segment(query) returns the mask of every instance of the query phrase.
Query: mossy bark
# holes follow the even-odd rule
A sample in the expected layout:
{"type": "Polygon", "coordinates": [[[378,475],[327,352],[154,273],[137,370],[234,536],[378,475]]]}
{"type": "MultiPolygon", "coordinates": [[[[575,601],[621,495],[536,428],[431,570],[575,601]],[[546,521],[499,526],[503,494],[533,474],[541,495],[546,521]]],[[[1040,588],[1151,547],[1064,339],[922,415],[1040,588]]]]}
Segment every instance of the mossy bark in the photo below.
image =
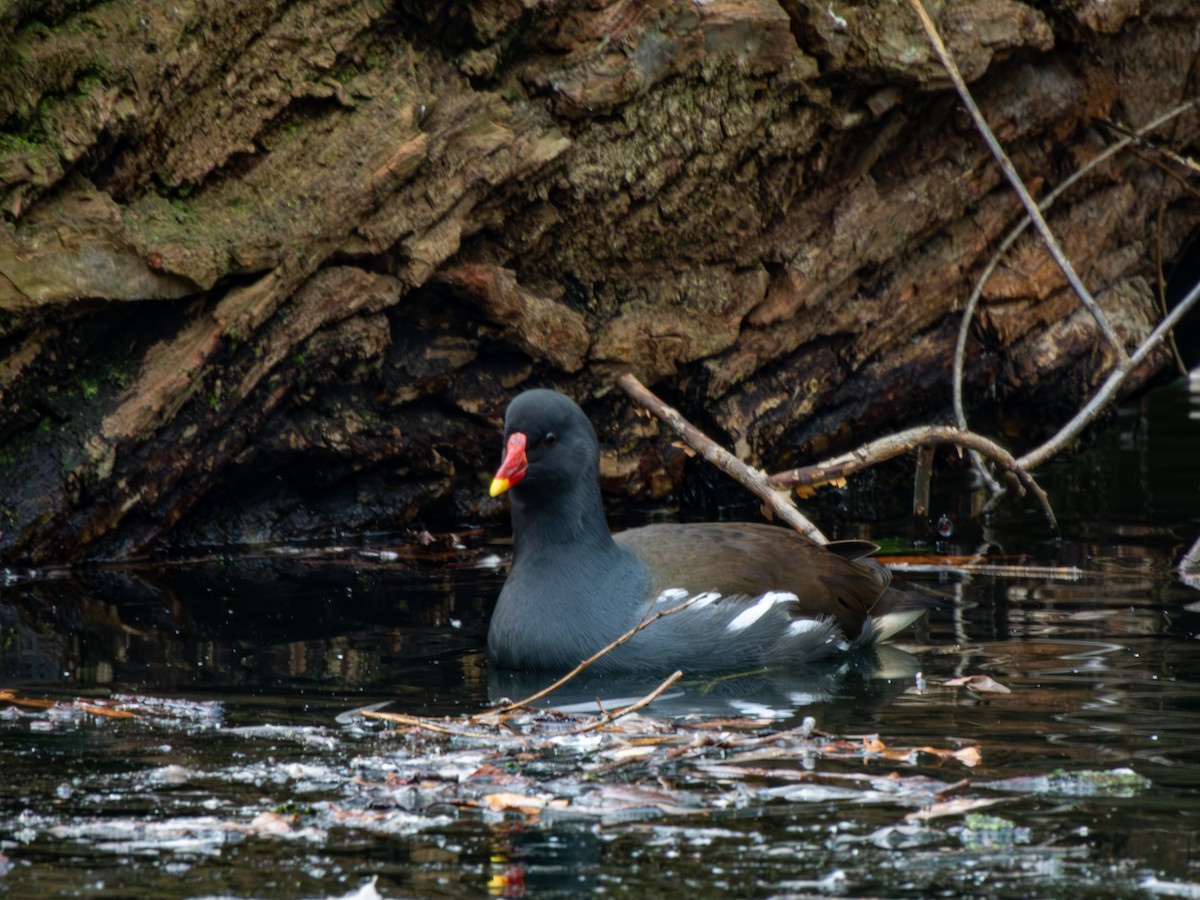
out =
{"type": "MultiPolygon", "coordinates": [[[[975,276],[1020,212],[904,3],[744,2],[484,3],[281,2],[174,6],[127,0],[39,4],[16,1],[0,8],[0,562],[39,563],[146,553],[173,538],[220,543],[392,528],[421,517],[494,514],[482,488],[496,456],[498,422],[509,396],[526,385],[557,385],[587,403],[609,440],[604,473],[608,486],[661,495],[677,488],[681,457],[607,393],[624,368],[668,393],[741,454],[766,465],[793,463],[918,418],[944,419],[958,312],[975,276]]],[[[930,7],[992,125],[1033,188],[1056,183],[1109,140],[1097,116],[1137,126],[1195,92],[1195,3],[976,0],[930,7]]],[[[1153,325],[1155,256],[1171,257],[1197,223],[1198,204],[1177,183],[1137,156],[1119,156],[1085,180],[1051,211],[1050,222],[1122,337],[1133,344],[1153,325]]],[[[990,283],[968,362],[968,393],[975,398],[1079,402],[1113,358],[1033,237],[1023,239],[990,283]]],[[[1175,149],[1194,152],[1195,114],[1174,123],[1175,149]]],[[[1164,364],[1159,355],[1139,373],[1141,382],[1164,364]]]]}

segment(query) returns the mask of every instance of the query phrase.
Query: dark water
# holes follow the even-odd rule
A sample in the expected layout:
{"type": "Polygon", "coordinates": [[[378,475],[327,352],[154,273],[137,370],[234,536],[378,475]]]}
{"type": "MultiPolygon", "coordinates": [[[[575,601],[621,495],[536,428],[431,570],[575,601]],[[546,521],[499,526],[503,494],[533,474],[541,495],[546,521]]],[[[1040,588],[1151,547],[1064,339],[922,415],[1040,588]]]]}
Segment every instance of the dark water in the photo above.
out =
{"type": "MultiPolygon", "coordinates": [[[[1200,591],[1185,585],[1174,567],[1200,531],[1200,402],[1180,382],[1127,409],[1087,450],[1037,473],[1056,506],[1065,539],[1052,541],[1031,502],[1008,499],[977,529],[962,515],[980,502],[961,478],[938,479],[937,503],[961,521],[955,552],[988,563],[1032,567],[1025,575],[901,574],[952,596],[955,603],[886,654],[875,670],[678,683],[649,714],[754,720],[727,743],[697,741],[698,718],[660,722],[663,753],[632,759],[638,748],[597,735],[553,744],[409,734],[348,712],[374,704],[416,715],[461,717],[536,686],[488,670],[481,653],[488,612],[502,578],[487,533],[467,532],[422,547],[408,535],[336,548],[279,548],[191,562],[13,576],[0,592],[0,683],[18,702],[0,700],[0,896],[232,897],[688,896],[1200,896],[1200,591]],[[484,799],[499,792],[559,798],[541,810],[490,809],[484,799]],[[923,821],[905,817],[952,798],[995,803],[923,821]],[[812,753],[801,722],[807,717],[850,750],[812,753]],[[988,675],[1012,693],[982,693],[944,683],[960,675],[988,675]],[[910,755],[855,755],[865,734],[910,755]],[[977,747],[975,766],[948,753],[977,747]]],[[[578,685],[556,696],[559,705],[640,696],[651,684],[578,685]]],[[[903,530],[886,521],[870,525],[876,537],[903,530]]]]}

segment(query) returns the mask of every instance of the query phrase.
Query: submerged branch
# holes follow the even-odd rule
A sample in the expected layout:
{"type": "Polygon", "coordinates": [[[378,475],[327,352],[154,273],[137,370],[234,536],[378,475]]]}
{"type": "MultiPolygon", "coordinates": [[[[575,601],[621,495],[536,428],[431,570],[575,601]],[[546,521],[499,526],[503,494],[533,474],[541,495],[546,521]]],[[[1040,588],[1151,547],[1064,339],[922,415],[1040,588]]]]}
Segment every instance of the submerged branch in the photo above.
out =
{"type": "Polygon", "coordinates": [[[674,409],[663,402],[631,374],[623,374],[618,380],[618,384],[630,398],[665,422],[698,453],[709,462],[761,498],[780,519],[818,543],[828,543],[819,529],[792,504],[789,497],[779,489],[765,473],[748,465],[710,439],[674,409]]]}

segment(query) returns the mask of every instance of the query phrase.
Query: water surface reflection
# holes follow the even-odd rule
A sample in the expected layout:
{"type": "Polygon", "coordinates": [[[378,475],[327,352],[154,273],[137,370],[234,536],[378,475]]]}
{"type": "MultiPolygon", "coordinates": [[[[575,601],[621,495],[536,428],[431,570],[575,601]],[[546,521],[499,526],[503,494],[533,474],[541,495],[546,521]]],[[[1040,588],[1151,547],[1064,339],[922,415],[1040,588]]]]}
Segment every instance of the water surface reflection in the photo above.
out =
{"type": "MultiPolygon", "coordinates": [[[[1068,539],[1050,541],[1032,507],[1011,501],[980,528],[985,560],[1079,571],[1075,577],[919,576],[953,602],[891,648],[838,669],[684,679],[644,712],[651,716],[740,720],[753,740],[812,728],[853,742],[872,734],[889,747],[916,748],[910,760],[767,753],[734,773],[738,750],[715,739],[655,763],[630,762],[573,744],[549,755],[513,745],[503,752],[433,735],[402,735],[347,712],[379,703],[410,714],[460,717],[543,686],[547,678],[493,671],[481,652],[505,550],[482,531],[454,536],[424,552],[406,536],[333,549],[279,548],[199,560],[12,575],[0,591],[0,704],[0,888],[18,896],[344,896],[374,877],[383,896],[574,896],[591,890],[630,896],[758,896],[843,890],[887,895],[1126,896],[1144,891],[1194,895],[1200,876],[1200,595],[1180,581],[1174,565],[1200,529],[1196,420],[1187,393],[1177,387],[1124,414],[1084,452],[1045,471],[1068,539]],[[1011,779],[1126,769],[1149,784],[1123,793],[1021,794],[1011,779]],[[909,816],[963,794],[996,805],[929,821],[909,816]],[[539,794],[545,804],[536,816],[488,806],[474,797],[539,794]],[[606,812],[592,817],[544,798],[595,796],[606,812]],[[977,692],[946,681],[987,674],[1012,693],[977,692]],[[978,746],[977,767],[918,750],[978,746]],[[112,716],[116,699],[137,714],[112,716]]],[[[545,701],[560,707],[609,709],[647,693],[659,680],[583,679],[545,701]]],[[[955,510],[961,485],[944,478],[938,503],[955,510]]]]}

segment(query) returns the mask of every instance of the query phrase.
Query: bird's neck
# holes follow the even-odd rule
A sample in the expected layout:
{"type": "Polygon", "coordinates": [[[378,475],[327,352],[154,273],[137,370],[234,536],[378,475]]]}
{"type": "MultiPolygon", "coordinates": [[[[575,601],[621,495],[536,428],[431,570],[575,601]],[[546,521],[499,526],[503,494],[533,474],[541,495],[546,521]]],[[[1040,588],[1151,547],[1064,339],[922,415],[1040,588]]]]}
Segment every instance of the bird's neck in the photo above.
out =
{"type": "Polygon", "coordinates": [[[523,556],[545,552],[567,555],[574,549],[591,554],[613,552],[616,548],[605,517],[598,482],[573,484],[572,490],[538,497],[522,496],[514,491],[511,510],[514,542],[514,563],[523,556]]]}

